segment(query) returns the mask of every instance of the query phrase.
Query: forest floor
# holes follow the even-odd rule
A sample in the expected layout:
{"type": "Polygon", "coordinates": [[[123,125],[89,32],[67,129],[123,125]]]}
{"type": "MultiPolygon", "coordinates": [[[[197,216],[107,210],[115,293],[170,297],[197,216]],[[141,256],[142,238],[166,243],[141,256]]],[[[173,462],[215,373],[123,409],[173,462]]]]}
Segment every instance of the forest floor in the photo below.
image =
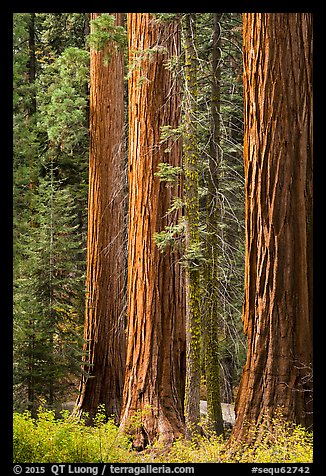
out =
{"type": "MultiPolygon", "coordinates": [[[[313,435],[300,426],[295,426],[280,420],[275,420],[272,427],[264,428],[263,437],[257,442],[251,445],[234,443],[229,438],[230,430],[226,428],[225,437],[213,435],[199,436],[192,441],[188,441],[182,438],[175,441],[172,447],[166,448],[157,443],[150,445],[142,452],[138,453],[132,449],[132,441],[110,420],[106,422],[105,415],[100,414],[92,427],[86,425],[84,421],[71,416],[68,410],[63,411],[61,417],[57,418],[54,411],[44,409],[40,409],[37,418],[32,418],[28,412],[20,413],[14,413],[14,431],[13,450],[15,463],[150,463],[206,463],[210,462],[271,463],[311,463],[313,459],[313,435]]],[[[249,430],[254,432],[262,428],[252,428],[249,430]]]]}

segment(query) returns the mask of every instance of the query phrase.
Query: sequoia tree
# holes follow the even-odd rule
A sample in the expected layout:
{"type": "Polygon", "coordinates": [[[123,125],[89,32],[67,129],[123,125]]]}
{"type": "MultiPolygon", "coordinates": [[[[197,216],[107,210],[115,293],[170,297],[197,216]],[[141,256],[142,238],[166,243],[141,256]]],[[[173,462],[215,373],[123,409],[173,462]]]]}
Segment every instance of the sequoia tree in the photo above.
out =
{"type": "Polygon", "coordinates": [[[173,198],[181,196],[181,183],[167,186],[156,174],[162,162],[174,167],[181,166],[182,151],[180,139],[161,142],[161,131],[163,126],[178,127],[180,120],[180,87],[178,79],[167,66],[168,60],[178,58],[180,51],[180,31],[178,19],[170,21],[158,21],[153,15],[146,13],[129,13],[127,19],[129,50],[129,202],[128,263],[127,299],[128,304],[127,355],[121,428],[134,434],[134,448],[141,449],[158,438],[168,444],[184,432],[183,405],[185,374],[185,347],[184,322],[185,307],[184,284],[179,252],[170,248],[161,253],[154,240],[154,234],[161,232],[168,226],[176,224],[181,214],[180,209],[169,213],[173,198]],[[140,424],[131,426],[136,416],[140,424]]]}
{"type": "MultiPolygon", "coordinates": [[[[83,372],[80,388],[80,394],[76,403],[75,412],[87,411],[91,419],[96,412],[99,404],[104,404],[107,416],[114,415],[118,421],[121,409],[124,373],[125,347],[124,320],[124,271],[125,267],[124,246],[124,85],[124,54],[111,39],[102,51],[91,47],[90,70],[90,138],[89,171],[88,222],[87,255],[86,302],[84,337],[84,355],[83,372]]],[[[123,14],[115,13],[116,26],[123,26],[123,14]]],[[[91,34],[97,25],[93,21],[101,15],[94,12],[91,16],[91,34]]]]}
{"type": "Polygon", "coordinates": [[[265,415],[268,419],[280,411],[286,419],[310,427],[312,423],[312,15],[307,13],[244,14],[244,69],[245,129],[244,150],[246,210],[246,245],[245,298],[243,316],[244,329],[248,339],[247,359],[241,380],[236,403],[236,421],[233,434],[236,438],[250,439],[245,422],[261,423],[265,415]]]}

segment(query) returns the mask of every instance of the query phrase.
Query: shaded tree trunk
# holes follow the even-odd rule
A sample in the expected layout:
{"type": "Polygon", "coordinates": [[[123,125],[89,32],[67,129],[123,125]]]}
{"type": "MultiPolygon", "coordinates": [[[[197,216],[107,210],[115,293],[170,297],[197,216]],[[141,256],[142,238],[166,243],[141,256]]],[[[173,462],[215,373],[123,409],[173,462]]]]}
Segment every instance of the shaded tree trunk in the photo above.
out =
{"type": "MultiPolygon", "coordinates": [[[[124,236],[124,97],[124,63],[123,52],[116,51],[110,43],[102,52],[91,49],[90,78],[90,145],[89,168],[88,225],[87,252],[86,303],[84,336],[85,342],[84,350],[85,354],[79,398],[76,403],[75,413],[88,412],[91,419],[96,412],[99,404],[104,404],[107,416],[113,415],[118,422],[121,409],[124,375],[125,353],[125,338],[124,329],[125,311],[124,282],[125,265],[124,236]],[[103,58],[110,52],[110,59],[107,64],[103,58]]],[[[116,25],[123,25],[123,14],[115,13],[116,25]]],[[[93,13],[90,20],[94,20],[99,14],[93,13]]]]}
{"type": "Polygon", "coordinates": [[[220,143],[220,62],[221,55],[220,50],[220,23],[221,13],[214,13],[212,61],[211,109],[211,127],[210,150],[208,183],[207,212],[206,259],[204,274],[204,289],[205,293],[204,306],[204,327],[203,331],[207,396],[207,414],[209,423],[212,430],[219,434],[223,434],[223,422],[220,389],[220,364],[218,338],[219,334],[218,318],[219,314],[218,269],[218,236],[217,229],[219,212],[218,207],[218,186],[220,143]]]}
{"type": "MultiPolygon", "coordinates": [[[[35,123],[36,103],[36,94],[33,90],[36,77],[36,67],[35,44],[35,13],[30,13],[30,17],[28,27],[28,48],[29,56],[27,68],[27,79],[31,87],[29,102],[27,106],[27,120],[30,124],[35,123]]],[[[28,396],[28,408],[31,412],[32,416],[36,418],[36,411],[35,404],[36,402],[34,385],[35,385],[34,373],[35,371],[35,361],[34,357],[35,351],[35,324],[34,319],[30,319],[29,338],[29,347],[30,351],[29,356],[29,364],[28,369],[29,373],[27,390],[28,396]]],[[[34,163],[34,155],[31,155],[29,161],[30,172],[29,173],[29,190],[30,198],[29,202],[30,218],[30,226],[35,227],[34,208],[32,197],[34,186],[34,179],[33,175],[34,163]]]]}
{"type": "Polygon", "coordinates": [[[143,13],[132,13],[128,16],[129,56],[130,71],[129,84],[129,209],[128,262],[128,320],[126,373],[121,424],[123,430],[134,434],[134,448],[142,449],[157,438],[168,444],[184,432],[183,407],[185,372],[185,349],[184,322],[185,304],[183,275],[179,260],[179,252],[169,250],[161,254],[154,242],[154,233],[164,230],[165,226],[176,223],[180,216],[180,210],[173,215],[167,214],[173,197],[182,197],[181,184],[168,187],[155,176],[159,163],[166,162],[173,166],[180,166],[182,157],[180,140],[168,144],[170,150],[165,153],[166,144],[160,143],[161,126],[177,127],[180,122],[180,83],[165,66],[165,62],[174,55],[180,55],[180,37],[179,22],[158,23],[151,14],[143,13]],[[135,414],[141,419],[137,428],[131,427],[135,414]]]}
{"type": "MultiPolygon", "coordinates": [[[[28,81],[33,89],[36,77],[36,54],[35,49],[36,51],[35,40],[35,13],[30,13],[30,19],[28,27],[28,47],[29,51],[28,70],[27,74],[28,76],[28,81]]],[[[31,117],[36,113],[36,94],[33,90],[30,95],[30,102],[28,106],[28,116],[31,117]]]]}
{"type": "Polygon", "coordinates": [[[236,438],[250,439],[246,431],[245,420],[259,424],[265,416],[272,417],[279,407],[285,418],[308,427],[312,426],[312,65],[312,15],[303,13],[258,14],[244,14],[244,64],[245,136],[244,146],[246,211],[246,251],[245,298],[243,316],[244,329],[248,339],[247,361],[242,376],[236,403],[236,421],[233,434],[236,438]]]}
{"type": "Polygon", "coordinates": [[[198,91],[197,72],[198,68],[196,50],[196,13],[185,14],[184,25],[185,49],[185,91],[184,95],[185,121],[184,165],[185,173],[186,247],[186,290],[187,308],[186,321],[186,340],[187,344],[186,365],[185,414],[187,430],[187,438],[191,439],[199,431],[200,409],[200,387],[201,321],[200,298],[200,275],[201,245],[199,235],[199,197],[198,193],[199,181],[199,161],[196,113],[198,109],[198,91]]]}

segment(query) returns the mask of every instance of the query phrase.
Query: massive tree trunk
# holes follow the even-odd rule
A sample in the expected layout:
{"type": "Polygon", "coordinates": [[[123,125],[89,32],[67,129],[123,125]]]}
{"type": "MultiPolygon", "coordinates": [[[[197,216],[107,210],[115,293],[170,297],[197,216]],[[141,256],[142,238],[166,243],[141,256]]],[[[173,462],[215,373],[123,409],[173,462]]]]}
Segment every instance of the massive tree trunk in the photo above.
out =
{"type": "Polygon", "coordinates": [[[184,432],[182,399],[184,394],[185,368],[185,347],[184,325],[185,304],[183,274],[179,262],[179,254],[171,250],[161,253],[154,242],[154,233],[163,231],[166,226],[177,222],[180,216],[179,211],[173,215],[167,213],[173,197],[181,197],[181,184],[168,187],[155,176],[159,163],[165,162],[173,166],[180,166],[182,157],[180,140],[170,142],[168,152],[165,144],[160,143],[161,127],[169,125],[176,129],[180,121],[180,83],[165,66],[165,62],[173,56],[180,54],[180,34],[178,21],[158,23],[151,14],[130,13],[128,19],[130,77],[129,82],[129,223],[128,246],[128,322],[126,372],[121,428],[134,434],[134,448],[141,449],[158,438],[168,443],[184,432]],[[130,428],[136,413],[140,418],[140,426],[130,428]]]}
{"type": "Polygon", "coordinates": [[[233,435],[237,438],[247,438],[245,420],[260,424],[265,415],[270,418],[278,408],[288,420],[310,427],[312,423],[312,15],[304,13],[282,13],[278,14],[244,14],[244,69],[245,127],[244,155],[246,187],[246,252],[245,297],[243,316],[244,329],[248,337],[248,352],[236,403],[236,421],[233,435]]]}
{"type": "MultiPolygon", "coordinates": [[[[125,267],[124,244],[124,73],[124,63],[123,52],[117,52],[111,43],[102,51],[91,50],[90,79],[90,141],[88,217],[87,261],[85,328],[84,333],[85,345],[84,350],[85,354],[80,392],[75,411],[79,413],[83,411],[88,412],[91,419],[96,412],[99,404],[104,404],[107,416],[114,415],[118,422],[121,409],[124,373],[125,354],[124,311],[124,271],[125,267]],[[111,52],[108,63],[103,60],[111,52]]],[[[123,25],[123,14],[115,13],[117,25],[123,25]]],[[[99,14],[93,13],[90,20],[94,20],[99,14]]]]}

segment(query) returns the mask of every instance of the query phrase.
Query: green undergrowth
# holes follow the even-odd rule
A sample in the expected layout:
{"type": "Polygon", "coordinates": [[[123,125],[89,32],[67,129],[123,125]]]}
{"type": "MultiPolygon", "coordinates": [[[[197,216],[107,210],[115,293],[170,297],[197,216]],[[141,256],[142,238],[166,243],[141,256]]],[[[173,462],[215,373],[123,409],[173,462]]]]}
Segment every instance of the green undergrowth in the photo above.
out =
{"type": "Polygon", "coordinates": [[[132,443],[128,437],[122,434],[112,420],[106,421],[103,413],[99,413],[92,427],[86,425],[84,420],[72,417],[67,411],[62,413],[62,418],[56,419],[53,411],[40,409],[37,418],[33,419],[28,412],[20,414],[14,413],[13,423],[14,437],[13,446],[15,463],[44,463],[48,462],[73,463],[97,463],[101,462],[124,463],[200,463],[212,462],[289,463],[307,463],[312,462],[313,454],[312,434],[306,431],[300,426],[292,426],[279,420],[274,422],[272,429],[268,429],[263,433],[264,437],[258,443],[247,445],[236,443],[230,445],[230,441],[221,437],[200,437],[195,441],[190,442],[183,439],[178,439],[168,451],[156,443],[139,454],[132,449],[132,443]]]}

